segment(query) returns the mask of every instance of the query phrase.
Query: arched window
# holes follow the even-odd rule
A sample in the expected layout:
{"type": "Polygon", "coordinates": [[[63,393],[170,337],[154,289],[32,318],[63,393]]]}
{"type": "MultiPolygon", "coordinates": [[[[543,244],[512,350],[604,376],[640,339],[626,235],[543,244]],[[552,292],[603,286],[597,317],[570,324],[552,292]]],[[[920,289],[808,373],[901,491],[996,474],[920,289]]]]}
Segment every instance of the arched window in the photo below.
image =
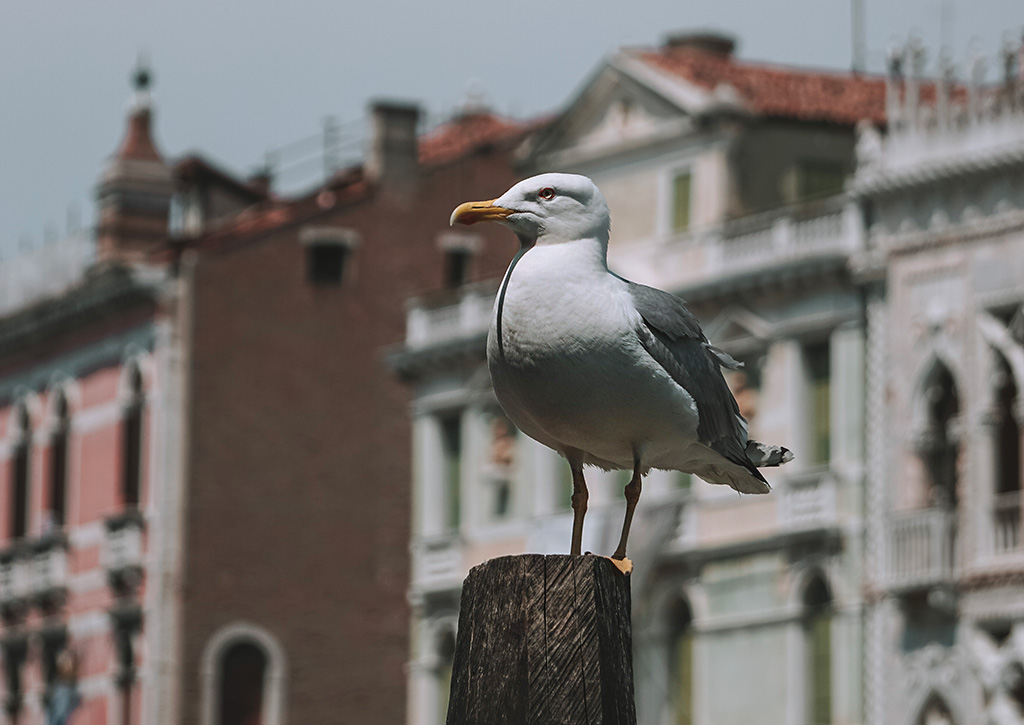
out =
{"type": "Polygon", "coordinates": [[[142,466],[144,394],[142,375],[137,364],[132,364],[129,374],[129,396],[123,412],[122,425],[122,503],[128,507],[138,506],[140,499],[141,475],[142,466]]]}
{"type": "Polygon", "coordinates": [[[55,422],[50,437],[50,454],[48,504],[49,521],[48,525],[54,527],[63,527],[66,519],[68,460],[68,442],[70,427],[70,418],[67,400],[63,392],[58,392],[54,407],[55,422]]]}
{"type": "Polygon", "coordinates": [[[821,725],[832,722],[832,650],[831,646],[832,602],[828,586],[821,575],[815,575],[805,589],[803,600],[804,609],[805,661],[806,712],[805,722],[821,725]]]}
{"type": "Polygon", "coordinates": [[[264,684],[267,667],[267,658],[263,650],[252,641],[242,640],[227,646],[221,659],[220,687],[220,710],[217,721],[217,725],[262,725],[264,721],[263,705],[264,699],[264,684]]]}
{"type": "Polygon", "coordinates": [[[237,622],[221,628],[210,640],[203,653],[201,674],[202,692],[202,710],[201,725],[283,725],[286,705],[287,667],[284,651],[270,632],[254,623],[237,622]]]}
{"type": "Polygon", "coordinates": [[[955,509],[957,492],[957,462],[959,447],[954,426],[959,410],[959,402],[955,382],[948,368],[938,362],[927,377],[923,390],[925,419],[923,432],[919,438],[919,448],[928,478],[930,504],[937,507],[955,509]]]}
{"type": "Polygon", "coordinates": [[[455,648],[455,634],[451,627],[446,627],[439,635],[436,642],[437,652],[437,673],[436,682],[438,690],[437,694],[438,710],[436,723],[446,723],[451,686],[455,648]]]}
{"type": "Polygon", "coordinates": [[[996,373],[993,380],[994,390],[994,459],[995,480],[994,503],[994,534],[996,551],[1015,550],[1020,544],[1021,498],[1021,429],[1016,416],[1018,390],[1011,368],[1003,356],[996,352],[996,373]]]}
{"type": "Polygon", "coordinates": [[[693,675],[694,667],[693,646],[694,642],[691,609],[685,600],[680,599],[670,610],[670,619],[668,691],[672,725],[691,725],[693,721],[693,675]]]}
{"type": "Polygon", "coordinates": [[[9,526],[11,538],[23,538],[27,532],[30,495],[30,473],[31,443],[32,435],[30,418],[26,404],[22,401],[17,403],[13,412],[13,423],[15,430],[11,461],[10,516],[9,526]]]}
{"type": "Polygon", "coordinates": [[[1013,374],[1007,361],[997,353],[996,375],[994,377],[995,393],[994,397],[998,431],[997,435],[996,494],[1019,492],[1021,488],[1021,432],[1015,413],[1018,392],[1013,374]]]}

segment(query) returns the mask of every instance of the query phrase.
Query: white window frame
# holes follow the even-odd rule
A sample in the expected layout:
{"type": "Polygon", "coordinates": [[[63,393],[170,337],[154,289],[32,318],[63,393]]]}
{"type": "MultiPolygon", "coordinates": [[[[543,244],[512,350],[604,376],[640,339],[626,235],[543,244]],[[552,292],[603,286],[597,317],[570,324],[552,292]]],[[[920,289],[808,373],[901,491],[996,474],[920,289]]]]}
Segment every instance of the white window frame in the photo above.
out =
{"type": "Polygon", "coordinates": [[[242,642],[254,643],[262,649],[268,660],[263,682],[262,721],[265,725],[283,725],[285,721],[285,710],[287,690],[287,669],[284,651],[274,636],[265,628],[250,622],[236,622],[223,627],[212,636],[203,652],[201,672],[201,725],[217,725],[216,720],[220,705],[221,683],[221,664],[223,656],[232,645],[242,642]]]}

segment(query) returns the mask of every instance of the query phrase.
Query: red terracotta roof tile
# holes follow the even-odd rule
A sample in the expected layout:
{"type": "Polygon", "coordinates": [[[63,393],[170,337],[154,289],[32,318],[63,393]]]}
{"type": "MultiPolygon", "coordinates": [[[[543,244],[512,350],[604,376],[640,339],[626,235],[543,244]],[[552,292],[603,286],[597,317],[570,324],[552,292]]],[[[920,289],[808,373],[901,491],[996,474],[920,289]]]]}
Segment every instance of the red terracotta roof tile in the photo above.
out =
{"type": "Polygon", "coordinates": [[[678,76],[707,90],[713,90],[722,83],[731,86],[750,110],[763,115],[852,125],[865,118],[879,124],[885,123],[885,80],[883,76],[793,68],[754,62],[740,61],[731,56],[689,47],[667,47],[654,51],[640,51],[637,55],[644,62],[664,72],[678,76]]]}
{"type": "Polygon", "coordinates": [[[537,122],[525,122],[504,118],[488,113],[465,114],[443,124],[419,139],[419,157],[422,164],[439,164],[454,160],[475,149],[513,139],[537,127],[537,122]]]}

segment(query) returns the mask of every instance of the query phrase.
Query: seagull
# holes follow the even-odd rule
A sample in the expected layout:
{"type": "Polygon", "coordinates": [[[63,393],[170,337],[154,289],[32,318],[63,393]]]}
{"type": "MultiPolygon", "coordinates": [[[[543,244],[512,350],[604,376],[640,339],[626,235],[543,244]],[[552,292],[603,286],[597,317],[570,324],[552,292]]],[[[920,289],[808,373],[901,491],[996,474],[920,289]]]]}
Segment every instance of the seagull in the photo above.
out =
{"type": "Polygon", "coordinates": [[[451,215],[450,224],[495,221],[513,230],[521,243],[500,284],[487,341],[487,360],[495,394],[511,421],[523,432],[566,458],[572,471],[574,519],[570,554],[579,556],[588,495],[583,469],[586,464],[609,470],[632,470],[632,478],[625,488],[626,508],[622,531],[613,559],[624,559],[630,526],[646,472],[653,468],[689,472],[711,483],[728,485],[742,493],[766,494],[771,489],[757,466],[777,466],[793,458],[785,447],[762,444],[748,438],[747,425],[721,371],[738,369],[742,364],[710,344],[696,319],[677,296],[624,279],[607,269],[610,215],[605,198],[591,179],[580,175],[549,173],[522,180],[497,199],[460,204],[451,215]]]}

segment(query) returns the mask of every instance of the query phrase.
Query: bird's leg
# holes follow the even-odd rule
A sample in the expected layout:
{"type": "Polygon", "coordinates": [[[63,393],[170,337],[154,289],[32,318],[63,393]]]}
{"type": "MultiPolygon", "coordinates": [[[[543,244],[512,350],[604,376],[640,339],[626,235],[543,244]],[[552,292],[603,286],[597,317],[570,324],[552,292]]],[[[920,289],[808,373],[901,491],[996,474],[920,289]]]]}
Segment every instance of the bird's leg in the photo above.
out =
{"type": "Polygon", "coordinates": [[[573,493],[571,499],[574,515],[570,555],[581,555],[583,525],[589,497],[582,469],[571,465],[573,484],[573,493]]]}
{"type": "Polygon", "coordinates": [[[640,460],[635,460],[633,475],[624,492],[627,504],[623,526],[619,543],[612,558],[620,560],[625,558],[627,541],[635,508],[641,493],[642,484],[641,465],[640,460]]]}

